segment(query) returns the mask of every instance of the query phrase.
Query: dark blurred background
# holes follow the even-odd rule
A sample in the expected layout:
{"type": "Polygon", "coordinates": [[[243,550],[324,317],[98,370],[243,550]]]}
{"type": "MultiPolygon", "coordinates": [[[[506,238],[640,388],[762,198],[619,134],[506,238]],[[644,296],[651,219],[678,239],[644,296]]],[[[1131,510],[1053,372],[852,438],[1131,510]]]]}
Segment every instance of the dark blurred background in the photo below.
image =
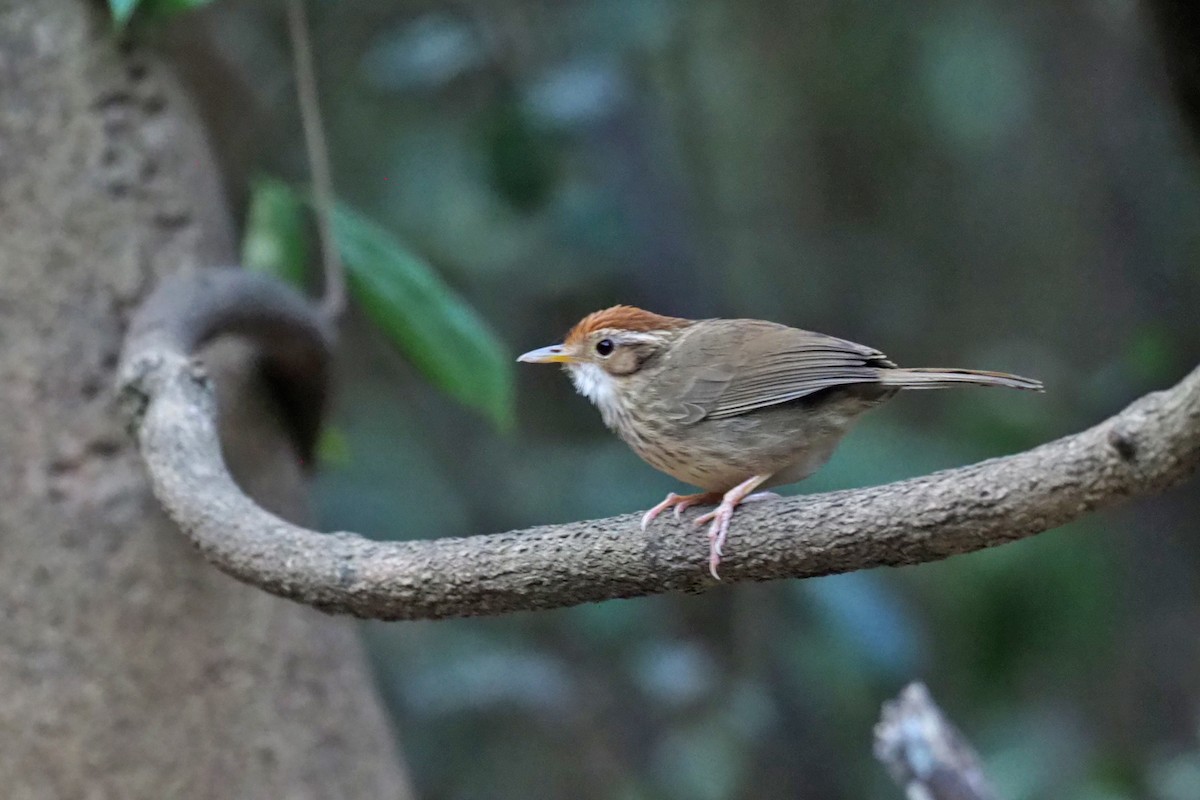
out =
{"type": "MultiPolygon", "coordinates": [[[[1021,449],[1093,424],[1145,392],[1170,385],[1200,360],[1200,168],[1143,9],[1129,0],[1030,2],[811,0],[604,0],[449,3],[363,0],[308,4],[337,194],[421,256],[486,320],[508,355],[554,342],[583,313],[620,301],[683,317],[753,315],[875,344],[903,364],[995,368],[1043,378],[1045,396],[967,390],[903,397],[867,419],[802,492],[875,484],[1021,449]]],[[[924,566],[484,619],[364,626],[414,779],[423,798],[898,798],[869,749],[880,702],[920,677],[980,749],[1004,798],[1200,799],[1200,506],[1194,482],[1166,495],[991,551],[924,566]]],[[[681,486],[638,461],[556,369],[515,370],[515,424],[505,432],[432,387],[366,319],[353,315],[345,337],[339,407],[317,485],[323,526],[394,538],[465,535],[642,510],[681,486]]],[[[173,47],[198,86],[235,195],[244,205],[257,175],[304,185],[307,173],[282,10],[277,4],[229,1],[173,22],[173,47]]]]}

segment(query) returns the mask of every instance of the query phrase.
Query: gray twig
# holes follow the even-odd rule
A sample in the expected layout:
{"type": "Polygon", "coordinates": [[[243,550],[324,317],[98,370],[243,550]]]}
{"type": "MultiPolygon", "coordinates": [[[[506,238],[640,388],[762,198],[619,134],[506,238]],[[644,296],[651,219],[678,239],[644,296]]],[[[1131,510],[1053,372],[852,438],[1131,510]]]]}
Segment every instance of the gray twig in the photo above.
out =
{"type": "Polygon", "coordinates": [[[905,793],[908,800],[997,800],[997,796],[984,775],[979,758],[969,743],[940,710],[923,684],[917,682],[908,685],[895,700],[884,702],[880,720],[875,729],[874,753],[905,793]]]}
{"type": "MultiPolygon", "coordinates": [[[[679,524],[668,515],[643,534],[637,514],[472,537],[376,542],[351,533],[323,534],[287,523],[257,506],[236,486],[222,462],[210,390],[189,359],[194,342],[229,327],[258,336],[284,367],[284,386],[307,387],[323,399],[326,338],[320,315],[296,305],[297,297],[235,272],[221,271],[222,281],[187,281],[150,296],[127,336],[119,381],[142,401],[133,427],[156,495],[172,518],[219,569],[267,591],[332,612],[382,619],[412,619],[496,614],[675,591],[699,591],[715,585],[706,572],[707,541],[691,524],[679,524]]],[[[734,520],[722,572],[723,582],[809,577],[875,567],[933,561],[1030,536],[1107,507],[1181,483],[1200,466],[1200,371],[1198,367],[1171,389],[1150,394],[1092,428],[1024,452],[882,486],[783,499],[740,509],[734,520]]]]}

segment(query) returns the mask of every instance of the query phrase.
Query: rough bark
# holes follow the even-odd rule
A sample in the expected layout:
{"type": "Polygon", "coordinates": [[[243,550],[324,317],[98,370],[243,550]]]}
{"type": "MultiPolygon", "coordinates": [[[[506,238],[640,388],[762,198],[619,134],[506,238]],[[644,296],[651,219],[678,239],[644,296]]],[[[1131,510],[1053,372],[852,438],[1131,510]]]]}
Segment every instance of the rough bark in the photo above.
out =
{"type": "MultiPolygon", "coordinates": [[[[0,775],[5,798],[191,798],[216,797],[373,798],[406,796],[407,787],[352,624],[261,593],[211,569],[159,511],[108,390],[127,312],[160,275],[229,259],[233,244],[210,155],[185,100],[154,57],[117,45],[100,4],[77,0],[0,0],[0,408],[0,600],[6,625],[0,645],[0,775]]],[[[246,348],[225,344],[205,355],[220,378],[227,457],[246,490],[258,501],[287,519],[306,520],[303,481],[284,416],[276,411],[246,348]]]]}
{"type": "MultiPolygon", "coordinates": [[[[265,590],[329,611],[383,619],[407,619],[494,614],[679,590],[698,591],[714,584],[703,567],[708,543],[700,531],[667,515],[642,533],[637,514],[477,537],[377,543],[352,533],[323,534],[290,523],[266,511],[241,492],[222,465],[209,379],[190,357],[190,344],[207,340],[221,324],[270,344],[283,324],[296,326],[291,341],[320,341],[320,335],[288,288],[232,270],[206,276],[169,281],[153,294],[136,316],[122,354],[121,379],[154,489],[169,514],[219,569],[265,590]],[[197,311],[191,315],[172,312],[181,305],[197,311]],[[250,313],[260,318],[257,327],[243,319],[250,313]]],[[[931,561],[1011,541],[1056,527],[1090,512],[1178,484],[1200,467],[1200,371],[1198,367],[1171,390],[1151,393],[1095,427],[1019,454],[882,486],[749,505],[736,513],[721,570],[725,582],[807,577],[873,567],[931,561]]],[[[282,364],[304,361],[290,352],[279,357],[282,364]]]]}

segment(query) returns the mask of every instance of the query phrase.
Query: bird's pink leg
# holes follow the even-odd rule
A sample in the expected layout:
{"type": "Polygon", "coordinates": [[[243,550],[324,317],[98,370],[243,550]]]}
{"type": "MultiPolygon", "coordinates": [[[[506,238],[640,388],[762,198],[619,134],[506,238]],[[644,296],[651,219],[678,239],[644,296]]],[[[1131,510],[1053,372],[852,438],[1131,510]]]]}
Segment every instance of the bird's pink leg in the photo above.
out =
{"type": "Polygon", "coordinates": [[[681,511],[692,505],[707,503],[715,503],[720,501],[721,495],[717,493],[703,493],[688,495],[678,495],[670,492],[665,499],[645,513],[641,522],[641,527],[644,532],[650,522],[665,510],[674,506],[677,520],[681,511]]]}
{"type": "Polygon", "coordinates": [[[776,496],[770,492],[753,493],[755,489],[770,478],[770,475],[756,475],[737,485],[725,493],[716,509],[700,516],[695,520],[695,524],[699,525],[712,521],[709,531],[710,549],[710,572],[716,580],[720,579],[717,570],[720,561],[730,522],[735,509],[740,503],[751,502],[776,496]]]}

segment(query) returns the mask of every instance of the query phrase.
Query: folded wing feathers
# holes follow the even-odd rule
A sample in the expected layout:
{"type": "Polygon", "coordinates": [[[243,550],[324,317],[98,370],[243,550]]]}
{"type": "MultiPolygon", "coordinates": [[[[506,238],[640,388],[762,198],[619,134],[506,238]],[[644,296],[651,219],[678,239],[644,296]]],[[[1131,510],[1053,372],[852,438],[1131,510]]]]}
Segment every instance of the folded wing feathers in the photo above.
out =
{"type": "Polygon", "coordinates": [[[923,368],[879,370],[880,378],[882,384],[908,389],[923,389],[946,388],[964,384],[1005,387],[1031,391],[1043,391],[1043,385],[1040,381],[1002,372],[955,369],[923,368]]]}
{"type": "Polygon", "coordinates": [[[796,380],[786,384],[773,391],[751,392],[739,392],[737,397],[722,396],[719,403],[705,416],[716,419],[739,415],[756,409],[795,400],[828,388],[859,383],[878,383],[878,369],[864,369],[862,374],[855,374],[848,372],[811,374],[800,380],[796,380]]]}
{"type": "Polygon", "coordinates": [[[794,347],[759,353],[717,392],[709,391],[704,398],[684,398],[705,408],[707,418],[724,418],[738,415],[760,408],[796,400],[822,390],[842,385],[874,383],[906,389],[936,389],[970,384],[1042,391],[1042,383],[1008,373],[953,369],[899,369],[879,351],[847,341],[791,329],[797,334],[794,347]]]}

